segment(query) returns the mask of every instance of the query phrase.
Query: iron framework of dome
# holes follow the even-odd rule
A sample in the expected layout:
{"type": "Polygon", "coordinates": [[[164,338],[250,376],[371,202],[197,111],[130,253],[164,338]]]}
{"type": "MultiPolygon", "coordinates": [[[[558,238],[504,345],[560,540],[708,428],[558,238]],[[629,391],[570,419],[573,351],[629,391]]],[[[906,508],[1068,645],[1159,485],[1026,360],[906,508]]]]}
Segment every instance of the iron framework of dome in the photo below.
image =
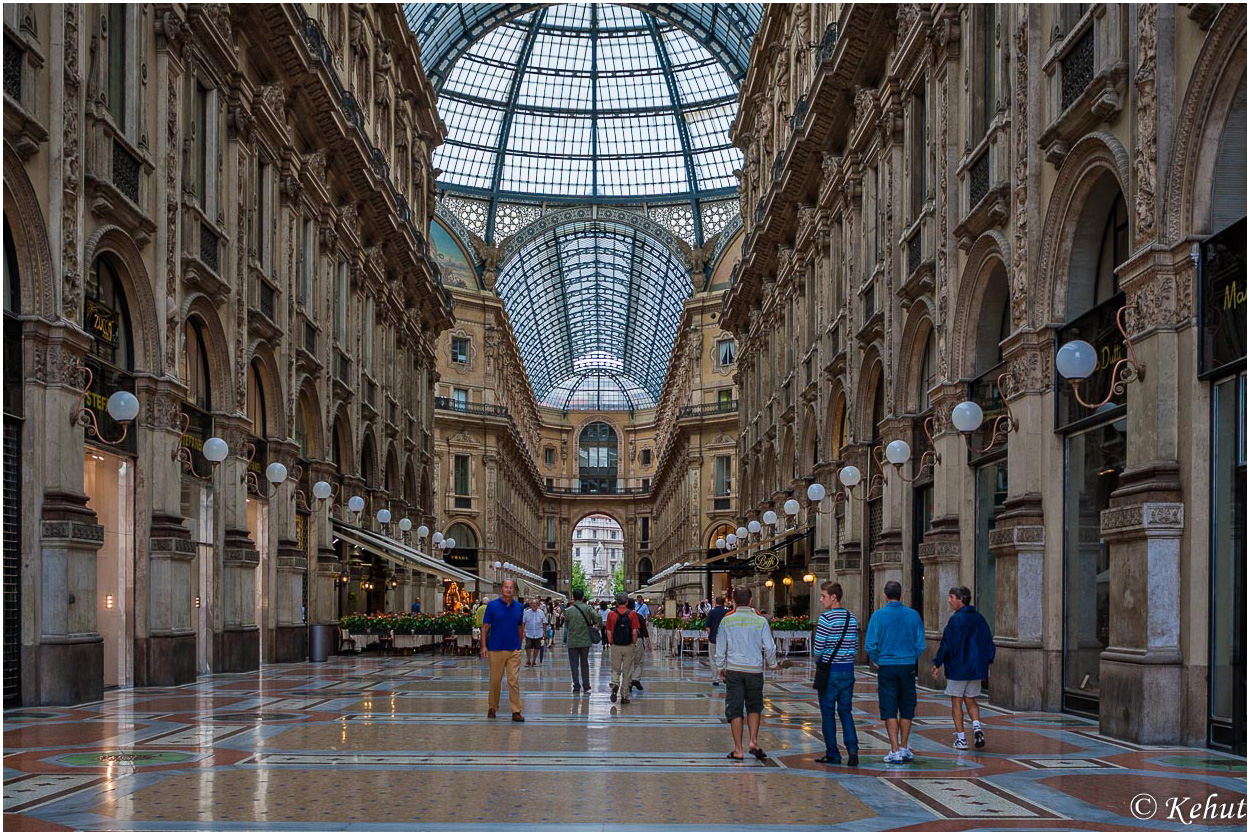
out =
{"type": "Polygon", "coordinates": [[[536,398],[546,405],[564,409],[635,409],[653,407],[658,401],[684,301],[690,293],[689,273],[668,247],[638,228],[604,220],[576,220],[547,230],[528,241],[505,263],[496,288],[505,303],[536,398]]]}
{"type": "Polygon", "coordinates": [[[685,236],[689,245],[700,245],[714,233],[704,234],[701,202],[734,198],[741,155],[728,139],[738,91],[762,8],[757,4],[660,4],[636,7],[610,4],[408,4],[407,17],[421,44],[423,66],[440,90],[439,110],[448,128],[448,140],[435,151],[435,165],[443,170],[438,183],[443,192],[481,199],[488,205],[479,237],[494,243],[515,229],[497,229],[498,201],[582,203],[685,203],[693,229],[685,236]]]}

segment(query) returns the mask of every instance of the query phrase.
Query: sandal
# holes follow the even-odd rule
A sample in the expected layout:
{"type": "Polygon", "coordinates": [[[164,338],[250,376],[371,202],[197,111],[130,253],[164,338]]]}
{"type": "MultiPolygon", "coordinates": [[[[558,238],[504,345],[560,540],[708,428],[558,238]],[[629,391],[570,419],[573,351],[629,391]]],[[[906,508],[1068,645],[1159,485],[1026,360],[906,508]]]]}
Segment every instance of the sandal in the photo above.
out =
{"type": "Polygon", "coordinates": [[[741,756],[736,755],[731,751],[726,755],[727,759],[741,761],[745,758],[741,756]]]}
{"type": "Polygon", "coordinates": [[[755,748],[749,749],[749,753],[751,753],[759,760],[765,760],[767,757],[767,755],[762,748],[757,747],[755,748]]]}

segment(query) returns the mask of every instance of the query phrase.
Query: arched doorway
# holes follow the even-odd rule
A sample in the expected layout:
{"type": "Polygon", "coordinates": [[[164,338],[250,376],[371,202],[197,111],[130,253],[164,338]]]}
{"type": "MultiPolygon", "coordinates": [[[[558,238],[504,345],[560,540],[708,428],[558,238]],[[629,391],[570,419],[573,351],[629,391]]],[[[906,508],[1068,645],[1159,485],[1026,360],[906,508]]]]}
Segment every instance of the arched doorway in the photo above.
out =
{"type": "Polygon", "coordinates": [[[451,525],[444,536],[455,540],[455,549],[444,550],[444,559],[448,564],[468,570],[474,573],[479,573],[478,558],[478,542],[475,532],[466,523],[458,522],[451,525]]]}
{"type": "Polygon", "coordinates": [[[542,563],[541,572],[544,579],[544,585],[549,588],[557,590],[558,578],[558,571],[556,563],[552,558],[545,558],[542,563]]]}
{"type": "Polygon", "coordinates": [[[578,522],[573,529],[572,545],[573,583],[584,580],[587,596],[590,600],[608,599],[618,590],[624,590],[624,538],[622,526],[613,517],[600,513],[591,513],[578,522]]]}

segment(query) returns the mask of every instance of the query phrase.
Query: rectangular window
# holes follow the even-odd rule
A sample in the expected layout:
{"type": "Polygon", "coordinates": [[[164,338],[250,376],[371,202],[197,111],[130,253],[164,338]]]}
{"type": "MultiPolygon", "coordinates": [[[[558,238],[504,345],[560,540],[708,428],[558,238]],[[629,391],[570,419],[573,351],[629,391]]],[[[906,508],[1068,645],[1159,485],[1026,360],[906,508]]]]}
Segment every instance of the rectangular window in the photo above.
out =
{"type": "Polygon", "coordinates": [[[651,478],[644,478],[642,481],[642,490],[649,493],[651,485],[651,478]]]}
{"type": "Polygon", "coordinates": [[[715,457],[714,466],[714,496],[721,497],[726,497],[730,495],[732,486],[731,467],[731,455],[720,455],[715,457]]]}
{"type": "Polygon", "coordinates": [[[372,296],[366,298],[365,305],[364,328],[362,333],[363,355],[363,368],[372,374],[373,367],[375,324],[375,309],[374,300],[372,296]]]}
{"type": "Polygon", "coordinates": [[[301,261],[299,275],[299,289],[297,300],[300,306],[307,306],[310,294],[314,292],[315,272],[315,228],[313,219],[306,219],[303,225],[301,244],[301,261]]]}
{"type": "Polygon", "coordinates": [[[127,55],[127,28],[128,4],[115,3],[107,5],[108,25],[108,37],[107,41],[108,55],[108,109],[112,117],[114,125],[121,134],[126,134],[127,84],[127,66],[131,56],[127,55]]]}
{"type": "Polygon", "coordinates": [[[552,478],[547,478],[545,481],[545,489],[550,492],[554,490],[554,483],[552,478]]]}
{"type": "Polygon", "coordinates": [[[550,448],[546,448],[544,451],[544,463],[549,466],[554,465],[554,449],[550,448]]]}
{"type": "Polygon", "coordinates": [[[265,272],[270,272],[272,264],[270,245],[270,174],[271,167],[258,157],[255,172],[255,185],[253,215],[253,245],[257,261],[265,272]]]}
{"type": "Polygon", "coordinates": [[[460,496],[466,496],[470,495],[470,456],[458,454],[454,456],[454,485],[455,495],[460,496]]]}
{"type": "Polygon", "coordinates": [[[453,408],[458,411],[466,411],[468,402],[468,390],[461,388],[454,388],[452,393],[453,395],[453,408]]]}
{"type": "Polygon", "coordinates": [[[924,206],[926,187],[928,147],[927,130],[927,104],[925,91],[923,85],[913,98],[911,128],[912,127],[911,147],[912,155],[911,199],[912,219],[918,218],[924,206]]]}
{"type": "Polygon", "coordinates": [[[346,261],[340,261],[337,266],[336,277],[336,298],[334,322],[334,336],[340,343],[345,342],[347,329],[348,307],[348,267],[346,261]]]}
{"type": "Polygon", "coordinates": [[[733,394],[732,389],[727,388],[718,390],[717,395],[717,404],[723,407],[730,405],[733,400],[733,394]]]}
{"type": "Polygon", "coordinates": [[[650,466],[652,458],[652,451],[649,449],[644,449],[641,454],[641,462],[643,466],[650,466]]]}
{"type": "Polygon", "coordinates": [[[556,539],[556,519],[553,517],[546,517],[546,540],[548,548],[554,548],[556,539]]]}
{"type": "Polygon", "coordinates": [[[469,339],[462,337],[452,337],[451,344],[451,362],[454,363],[464,364],[468,362],[468,357],[469,339]]]}
{"type": "Polygon", "coordinates": [[[717,349],[718,365],[725,366],[733,364],[736,356],[735,351],[735,344],[733,339],[722,339],[717,341],[716,345],[717,349]]]}
{"type": "Polygon", "coordinates": [[[193,188],[201,209],[207,214],[211,213],[208,203],[208,184],[210,168],[210,128],[209,91],[197,82],[192,82],[194,93],[193,131],[194,155],[193,188]]]}
{"type": "Polygon", "coordinates": [[[995,62],[997,30],[997,17],[995,4],[984,4],[979,6],[974,6],[974,14],[979,15],[979,50],[975,53],[978,66],[973,74],[974,82],[973,123],[973,140],[978,140],[988,131],[995,113],[996,95],[996,67],[995,62]]]}
{"type": "Polygon", "coordinates": [[[640,520],[640,541],[645,544],[649,542],[650,538],[650,521],[649,517],[642,517],[640,520]]]}

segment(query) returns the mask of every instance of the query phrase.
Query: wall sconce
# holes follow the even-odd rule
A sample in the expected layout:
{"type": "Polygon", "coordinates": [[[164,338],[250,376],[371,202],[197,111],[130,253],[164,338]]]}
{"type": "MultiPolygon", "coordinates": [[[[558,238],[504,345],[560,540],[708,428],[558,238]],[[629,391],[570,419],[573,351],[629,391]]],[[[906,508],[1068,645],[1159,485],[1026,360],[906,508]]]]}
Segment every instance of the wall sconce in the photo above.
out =
{"type": "Polygon", "coordinates": [[[361,581],[360,586],[362,590],[367,591],[371,591],[374,589],[374,585],[372,581],[366,579],[361,581]]]}
{"type": "Polygon", "coordinates": [[[408,534],[412,529],[413,525],[411,519],[407,517],[399,519],[398,527],[405,542],[408,540],[408,534]]]}
{"type": "Polygon", "coordinates": [[[809,572],[803,576],[803,581],[810,584],[814,583],[816,579],[815,575],[809,572]]]}
{"type": "Polygon", "coordinates": [[[201,608],[201,597],[197,595],[194,598],[194,608],[201,608]]]}
{"type": "Polygon", "coordinates": [[[908,483],[913,483],[921,478],[926,467],[934,468],[941,461],[940,455],[932,449],[934,445],[933,432],[933,419],[930,417],[925,420],[922,425],[929,442],[930,449],[926,450],[919,459],[919,467],[915,476],[910,478],[902,474],[902,466],[911,459],[911,449],[909,444],[900,438],[885,445],[883,457],[880,446],[874,449],[874,456],[881,470],[882,482],[886,480],[885,464],[888,463],[893,466],[900,479],[908,483]]]}
{"type": "MultiPolygon", "coordinates": [[[[981,428],[984,418],[984,413],[981,407],[972,400],[959,403],[952,409],[951,420],[956,429],[962,433],[966,444],[971,448],[971,434],[981,428]]],[[[990,438],[986,446],[974,452],[979,455],[988,451],[997,443],[1000,430],[1004,436],[1010,432],[1018,430],[1018,421],[1012,414],[1004,392],[1004,380],[1012,380],[1010,372],[1006,372],[997,378],[996,387],[1003,402],[1005,413],[995,418],[990,438]]],[[[1079,343],[1087,347],[1089,343],[1079,343]]],[[[1074,390],[1077,384],[1073,380],[1074,390]]],[[[1091,356],[1093,350],[1090,346],[1091,356]]]]}
{"type": "Polygon", "coordinates": [[[263,498],[270,498],[276,493],[277,487],[287,479],[288,473],[287,467],[279,462],[273,462],[268,465],[265,471],[265,478],[272,485],[272,489],[267,493],[262,490],[259,480],[254,472],[250,470],[250,465],[254,460],[256,452],[255,445],[245,441],[244,448],[248,465],[244,472],[243,481],[249,488],[263,498]]]}
{"type": "Polygon", "coordinates": [[[111,594],[107,594],[105,597],[105,608],[109,610],[114,609],[114,596],[111,594]]]}
{"type": "MultiPolygon", "coordinates": [[[[193,477],[202,481],[211,481],[217,465],[226,459],[229,451],[227,443],[219,437],[213,436],[204,441],[201,452],[210,465],[210,472],[206,475],[201,475],[195,468],[191,449],[179,443],[172,452],[171,459],[181,463],[182,467],[193,477]]],[[[184,412],[180,412],[180,437],[186,435],[189,429],[190,417],[184,412]]]]}
{"type": "Polygon", "coordinates": [[[776,512],[770,509],[764,512],[762,519],[764,524],[772,526],[777,523],[778,519],[776,512]]]}
{"type": "Polygon", "coordinates": [[[348,511],[357,515],[357,522],[359,522],[359,514],[364,510],[365,502],[363,498],[359,496],[351,496],[348,501],[348,511]]]}
{"type": "Polygon", "coordinates": [[[1114,396],[1125,392],[1127,383],[1140,379],[1144,372],[1144,366],[1138,361],[1133,344],[1127,333],[1123,319],[1128,306],[1124,305],[1116,312],[1116,324],[1125,344],[1128,356],[1117,361],[1111,371],[1112,386],[1101,402],[1091,403],[1084,400],[1080,393],[1080,384],[1098,368],[1098,353],[1094,346],[1084,340],[1074,340],[1065,344],[1058,350],[1055,360],[1057,372],[1070,382],[1076,402],[1089,409],[1097,409],[1109,403],[1114,396]]]}
{"type": "Polygon", "coordinates": [[[349,574],[343,571],[336,579],[336,585],[341,586],[346,586],[350,581],[349,574]]]}
{"type": "Polygon", "coordinates": [[[389,525],[392,519],[392,512],[387,508],[384,507],[378,510],[375,517],[380,526],[384,526],[389,525]]]}
{"type": "Polygon", "coordinates": [[[389,588],[393,590],[398,588],[399,583],[397,579],[393,578],[389,581],[389,588]]]}
{"type": "Polygon", "coordinates": [[[439,546],[443,542],[444,538],[443,534],[439,531],[435,530],[432,536],[431,541],[434,546],[439,546]]]}
{"type": "Polygon", "coordinates": [[[332,502],[336,499],[340,489],[338,484],[331,485],[330,483],[323,480],[319,480],[313,484],[312,489],[313,498],[316,503],[310,510],[320,510],[323,505],[328,501],[332,502]]]}
{"type": "Polygon", "coordinates": [[[773,588],[775,585],[774,581],[770,578],[765,581],[764,585],[767,588],[773,588]]]}
{"type": "Polygon", "coordinates": [[[83,390],[70,417],[71,425],[83,425],[87,432],[102,443],[115,446],[122,444],[127,436],[129,424],[137,418],[140,406],[138,399],[133,393],[126,391],[118,391],[109,396],[106,407],[109,416],[116,422],[122,425],[122,434],[115,440],[106,439],[101,435],[95,413],[84,405],[93,380],[93,372],[80,360],[76,360],[76,368],[85,375],[83,390]]]}
{"type": "Polygon", "coordinates": [[[782,580],[783,584],[788,587],[793,584],[793,580],[789,575],[785,575],[782,580]]]}

